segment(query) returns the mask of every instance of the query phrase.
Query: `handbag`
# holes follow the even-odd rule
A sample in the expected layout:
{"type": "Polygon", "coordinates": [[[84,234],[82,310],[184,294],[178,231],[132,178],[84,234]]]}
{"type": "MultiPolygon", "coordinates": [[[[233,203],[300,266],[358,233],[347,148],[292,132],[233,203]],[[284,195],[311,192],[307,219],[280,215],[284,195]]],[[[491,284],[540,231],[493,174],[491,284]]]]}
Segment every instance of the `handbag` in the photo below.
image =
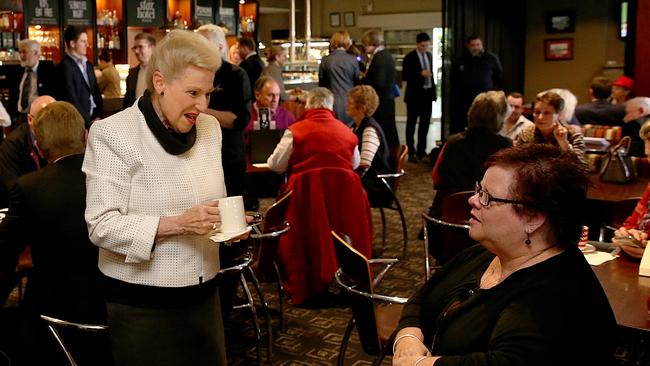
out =
{"type": "Polygon", "coordinates": [[[627,135],[615,146],[609,150],[607,154],[603,158],[600,173],[600,178],[602,182],[623,183],[628,183],[636,179],[636,172],[632,164],[631,159],[628,153],[631,143],[631,138],[627,135]]]}

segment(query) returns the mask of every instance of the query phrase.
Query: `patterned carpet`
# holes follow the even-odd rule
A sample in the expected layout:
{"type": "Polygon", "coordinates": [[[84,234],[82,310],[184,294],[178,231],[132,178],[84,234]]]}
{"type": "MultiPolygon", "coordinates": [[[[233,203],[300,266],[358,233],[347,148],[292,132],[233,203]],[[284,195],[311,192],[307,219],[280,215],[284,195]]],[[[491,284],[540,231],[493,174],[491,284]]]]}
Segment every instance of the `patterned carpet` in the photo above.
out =
{"type": "MultiPolygon", "coordinates": [[[[272,311],[273,340],[271,365],[335,365],[338,355],[338,351],[345,328],[351,316],[351,310],[340,296],[335,296],[319,306],[305,307],[296,307],[285,301],[285,314],[286,332],[280,332],[277,290],[273,284],[264,284],[263,288],[272,311]]],[[[431,185],[431,166],[427,162],[407,163],[405,167],[406,174],[399,183],[398,196],[404,210],[408,227],[409,244],[407,258],[393,267],[382,283],[378,292],[389,295],[408,297],[424,281],[423,248],[423,240],[416,240],[421,224],[420,213],[427,209],[431,203],[434,194],[431,185]]],[[[226,337],[229,365],[254,365],[257,361],[257,353],[255,335],[250,318],[250,312],[246,309],[233,311],[231,320],[226,323],[226,337]]],[[[395,258],[401,255],[402,245],[402,234],[399,216],[396,212],[387,212],[387,240],[383,258],[395,258]]],[[[347,350],[345,365],[371,365],[373,358],[362,351],[355,329],[347,350]]],[[[375,233],[374,246],[375,250],[381,247],[381,222],[378,210],[373,210],[374,229],[375,233]]],[[[266,335],[263,329],[263,357],[266,364],[266,335]]],[[[264,201],[261,205],[269,205],[272,201],[264,201]]],[[[390,365],[390,357],[383,364],[390,365]]],[[[335,292],[339,290],[332,286],[331,291],[335,292]]]]}

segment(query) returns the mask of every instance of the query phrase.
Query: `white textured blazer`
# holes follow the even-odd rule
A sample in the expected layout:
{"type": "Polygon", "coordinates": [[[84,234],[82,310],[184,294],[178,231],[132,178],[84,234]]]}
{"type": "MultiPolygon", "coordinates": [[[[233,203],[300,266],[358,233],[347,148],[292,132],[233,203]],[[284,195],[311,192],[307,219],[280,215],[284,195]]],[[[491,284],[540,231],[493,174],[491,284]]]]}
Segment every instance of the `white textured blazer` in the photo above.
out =
{"type": "Polygon", "coordinates": [[[213,117],[206,114],[199,114],[196,125],[197,134],[194,146],[183,154],[173,155],[166,152],[150,130],[136,103],[125,110],[93,124],[90,130],[83,167],[86,177],[87,194],[85,218],[88,226],[90,240],[99,247],[99,268],[106,276],[130,283],[162,287],[180,287],[200,284],[215,277],[219,269],[219,253],[217,244],[208,239],[208,235],[181,235],[168,238],[158,243],[152,251],[160,217],[177,215],[198,204],[227,196],[221,160],[221,131],[218,121],[213,117]]]}

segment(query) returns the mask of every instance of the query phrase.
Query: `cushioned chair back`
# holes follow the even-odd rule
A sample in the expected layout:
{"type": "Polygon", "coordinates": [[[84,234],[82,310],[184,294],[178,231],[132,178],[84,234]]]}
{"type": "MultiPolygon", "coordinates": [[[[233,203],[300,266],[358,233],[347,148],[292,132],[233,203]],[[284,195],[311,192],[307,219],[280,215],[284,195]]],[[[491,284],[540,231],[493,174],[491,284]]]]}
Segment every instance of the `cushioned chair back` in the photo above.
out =
{"type": "MultiPolygon", "coordinates": [[[[256,276],[263,282],[271,281],[276,279],[274,264],[277,254],[278,237],[273,237],[259,240],[259,246],[255,248],[253,262],[251,266],[255,272],[256,276]]],[[[291,190],[280,195],[274,204],[267,209],[264,215],[264,220],[262,224],[262,234],[269,233],[283,229],[286,221],[286,215],[292,193],[291,190]]]]}
{"type": "MultiPolygon", "coordinates": [[[[456,192],[444,198],[442,205],[442,220],[454,224],[467,225],[470,217],[471,206],[469,205],[468,200],[475,193],[472,191],[456,192]]],[[[444,227],[442,231],[442,255],[445,260],[450,259],[463,250],[475,244],[475,242],[469,235],[469,230],[448,227],[444,227]]]]}
{"type": "MultiPolygon", "coordinates": [[[[345,234],[337,233],[333,231],[332,236],[338,262],[348,286],[352,287],[357,290],[368,294],[372,294],[372,273],[367,258],[352,247],[350,240],[345,234]]],[[[373,302],[370,298],[350,292],[349,293],[352,297],[352,307],[353,315],[362,347],[367,354],[374,355],[378,355],[381,350],[381,344],[377,329],[376,316],[373,302]]]]}

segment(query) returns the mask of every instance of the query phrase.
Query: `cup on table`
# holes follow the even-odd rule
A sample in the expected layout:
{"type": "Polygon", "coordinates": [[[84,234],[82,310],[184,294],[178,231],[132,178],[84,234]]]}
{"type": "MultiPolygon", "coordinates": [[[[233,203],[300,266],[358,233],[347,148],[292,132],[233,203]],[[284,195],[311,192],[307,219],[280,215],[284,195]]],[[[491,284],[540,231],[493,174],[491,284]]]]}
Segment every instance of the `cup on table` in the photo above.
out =
{"type": "Polygon", "coordinates": [[[579,240],[578,246],[582,248],[586,246],[588,240],[589,230],[588,226],[582,226],[582,230],[580,239],[579,240]]]}
{"type": "Polygon", "coordinates": [[[220,211],[221,219],[221,225],[220,232],[225,233],[238,233],[244,231],[247,226],[246,220],[243,200],[242,196],[235,196],[231,197],[227,197],[218,199],[219,203],[218,207],[220,211]]]}

